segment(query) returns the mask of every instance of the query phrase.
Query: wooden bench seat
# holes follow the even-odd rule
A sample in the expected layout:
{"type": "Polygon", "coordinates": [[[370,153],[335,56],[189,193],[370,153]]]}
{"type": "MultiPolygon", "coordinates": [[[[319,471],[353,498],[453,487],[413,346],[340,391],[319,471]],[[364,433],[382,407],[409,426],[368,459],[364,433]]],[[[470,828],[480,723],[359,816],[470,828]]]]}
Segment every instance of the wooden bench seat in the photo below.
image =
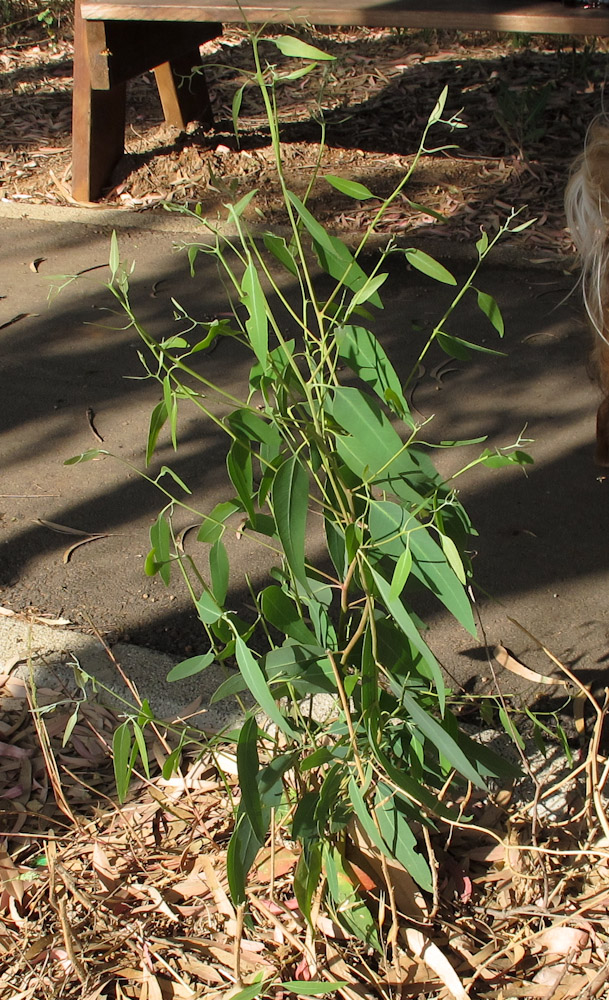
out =
{"type": "Polygon", "coordinates": [[[558,0],[387,0],[309,0],[241,0],[240,6],[233,0],[75,0],[72,193],[78,202],[97,199],[124,151],[125,81],[154,68],[166,122],[182,128],[191,120],[211,126],[212,120],[206,81],[203,73],[193,76],[187,88],[178,84],[200,62],[199,45],[221,34],[223,23],[282,24],[307,23],[318,25],[486,30],[578,35],[609,35],[609,7],[587,9],[568,7],[558,0]]]}

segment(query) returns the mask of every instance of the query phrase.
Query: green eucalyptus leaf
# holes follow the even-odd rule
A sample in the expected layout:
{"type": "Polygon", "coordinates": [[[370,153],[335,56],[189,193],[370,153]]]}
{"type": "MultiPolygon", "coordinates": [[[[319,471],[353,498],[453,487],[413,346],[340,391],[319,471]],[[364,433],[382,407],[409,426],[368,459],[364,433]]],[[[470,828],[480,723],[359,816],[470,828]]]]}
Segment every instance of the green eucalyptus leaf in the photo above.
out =
{"type": "Polygon", "coordinates": [[[285,718],[281,710],[277,705],[268,685],[267,681],[259,665],[251,652],[241,637],[236,635],[235,654],[240,671],[246,682],[250,691],[262,710],[275,725],[289,737],[295,737],[296,733],[289,721],[285,718]]]}
{"type": "Polygon", "coordinates": [[[330,662],[326,656],[324,648],[315,642],[315,637],[311,635],[310,639],[314,644],[299,644],[291,639],[282,645],[268,652],[264,658],[264,669],[270,685],[275,692],[277,684],[288,683],[298,697],[305,697],[311,694],[324,693],[336,695],[336,685],[330,662]]]}
{"type": "Polygon", "coordinates": [[[213,649],[207,653],[194,656],[182,661],[174,666],[167,675],[167,681],[170,682],[181,680],[201,672],[214,662],[215,655],[213,649]]]}
{"type": "Polygon", "coordinates": [[[527,221],[516,226],[512,227],[508,230],[511,233],[518,233],[523,231],[532,226],[537,220],[535,219],[531,219],[527,221]]]}
{"type": "Polygon", "coordinates": [[[170,467],[166,466],[162,466],[162,467],[157,478],[157,483],[163,475],[169,475],[187,494],[192,495],[192,492],[184,482],[170,467]]]}
{"type": "Polygon", "coordinates": [[[236,992],[230,992],[230,1000],[255,1000],[267,992],[268,984],[264,979],[264,974],[260,972],[255,975],[253,983],[244,987],[236,992]]]}
{"type": "Polygon", "coordinates": [[[253,189],[247,193],[240,199],[236,203],[227,205],[230,217],[234,220],[239,219],[257,193],[257,189],[253,189]]]}
{"type": "Polygon", "coordinates": [[[242,725],[237,745],[237,763],[239,783],[241,794],[240,808],[246,813],[253,830],[259,841],[263,844],[266,834],[267,826],[264,821],[257,778],[260,767],[257,742],[258,738],[258,725],[254,717],[250,716],[242,725]]]}
{"type": "Polygon", "coordinates": [[[230,566],[227,551],[221,539],[218,539],[212,546],[209,552],[209,557],[211,588],[217,602],[220,606],[224,605],[228,591],[230,566]]]}
{"type": "Polygon", "coordinates": [[[349,985],[346,981],[310,981],[283,981],[280,988],[301,996],[324,996],[341,989],[349,985]]]}
{"type": "MultiPolygon", "coordinates": [[[[189,346],[188,342],[182,337],[178,335],[174,335],[162,340],[159,345],[164,350],[181,349],[188,348],[189,346]]],[[[168,375],[163,380],[164,385],[166,381],[171,388],[171,382],[168,375]]]]}
{"type": "Polygon", "coordinates": [[[78,704],[72,713],[69,718],[65,728],[62,740],[62,747],[65,748],[69,740],[75,726],[78,720],[79,709],[78,704]]]}
{"type": "Polygon", "coordinates": [[[201,621],[205,624],[211,625],[216,623],[222,617],[223,613],[222,608],[218,605],[213,596],[208,590],[204,590],[200,597],[195,603],[196,610],[201,621]]]}
{"type": "Polygon", "coordinates": [[[351,310],[352,309],[372,299],[378,290],[385,282],[389,273],[382,273],[370,277],[354,294],[350,306],[351,310]]]}
{"type": "Polygon", "coordinates": [[[402,701],[413,722],[421,732],[459,773],[478,787],[486,790],[486,784],[476,769],[458,744],[430,713],[426,710],[405,690],[402,696],[402,701]]]}
{"type": "Polygon", "coordinates": [[[442,265],[436,260],[428,254],[421,250],[413,248],[409,248],[404,251],[407,260],[409,264],[422,273],[431,277],[435,280],[446,284],[453,285],[457,284],[456,278],[442,265]]]}
{"type": "Polygon", "coordinates": [[[234,411],[228,418],[228,422],[231,428],[235,433],[248,441],[262,443],[273,447],[277,445],[279,434],[275,425],[264,419],[252,410],[244,407],[234,411]]]}
{"type": "Polygon", "coordinates": [[[440,538],[442,549],[450,566],[455,574],[460,583],[464,586],[466,585],[466,574],[460,554],[453,540],[449,537],[441,533],[440,538]]]}
{"type": "Polygon", "coordinates": [[[95,459],[102,455],[108,455],[107,451],[95,448],[89,449],[78,455],[65,460],[63,464],[67,466],[70,465],[74,465],[95,459]]]}
{"type": "Polygon", "coordinates": [[[505,353],[482,346],[448,334],[443,331],[438,331],[436,334],[437,343],[446,354],[460,360],[468,360],[471,356],[470,352],[473,351],[500,357],[504,357],[505,353]]]}
{"type": "Polygon", "coordinates": [[[174,774],[179,766],[181,758],[185,735],[185,731],[181,733],[179,745],[166,757],[162,769],[162,775],[165,780],[169,780],[174,774]]]}
{"type": "Polygon", "coordinates": [[[322,871],[322,855],[319,843],[305,841],[294,875],[294,893],[300,909],[306,920],[310,923],[311,919],[311,906],[313,897],[318,887],[322,871]]]}
{"type": "Polygon", "coordinates": [[[417,842],[410,825],[410,820],[401,801],[389,785],[379,781],[375,797],[376,806],[375,812],[382,836],[394,858],[400,863],[423,890],[431,892],[433,888],[432,875],[428,864],[417,848],[417,842]]]}
{"type": "Polygon", "coordinates": [[[141,726],[135,721],[133,721],[133,731],[135,742],[144,771],[148,780],[150,777],[150,771],[148,755],[145,739],[141,726]]]}
{"type": "Polygon", "coordinates": [[[232,443],[226,458],[227,469],[232,483],[245,510],[251,519],[254,518],[253,493],[253,479],[252,456],[249,447],[237,438],[232,443]]]}
{"type": "Polygon", "coordinates": [[[413,559],[410,547],[407,545],[402,552],[395,565],[390,587],[390,597],[393,601],[398,598],[403,590],[413,565],[413,559]]]}
{"type": "Polygon", "coordinates": [[[263,241],[266,248],[283,266],[287,271],[295,277],[298,277],[298,268],[293,254],[285,239],[274,234],[266,232],[263,236],[263,241]]]}
{"type": "Polygon", "coordinates": [[[327,548],[333,564],[340,578],[344,577],[348,564],[344,531],[341,525],[326,515],[324,519],[324,524],[327,548]]]}
{"type": "Polygon", "coordinates": [[[278,586],[272,585],[264,589],[260,596],[260,606],[265,619],[281,632],[300,643],[305,644],[315,644],[316,637],[302,620],[302,616],[293,600],[278,586]]]}
{"type": "Polygon", "coordinates": [[[477,297],[478,305],[480,309],[489,320],[498,333],[501,338],[504,334],[504,323],[502,315],[498,305],[494,298],[485,292],[477,291],[477,297]]]}
{"type": "Polygon", "coordinates": [[[308,590],[308,582],[305,565],[305,550],[306,526],[309,501],[309,482],[307,473],[295,454],[280,466],[274,478],[272,487],[273,511],[277,529],[287,562],[295,578],[308,590]]]}
{"type": "Polygon", "coordinates": [[[113,737],[113,765],[118,798],[121,804],[125,801],[129,787],[132,771],[132,767],[130,763],[132,742],[130,728],[128,722],[123,722],[115,731],[113,737]]]}
{"type": "Polygon", "coordinates": [[[340,385],[334,391],[329,404],[330,412],[336,423],[345,433],[336,437],[336,450],[340,458],[353,473],[367,482],[393,493],[412,504],[423,505],[423,497],[442,485],[442,481],[428,457],[418,448],[405,446],[392,424],[373,398],[358,388],[340,385]]]}
{"type": "Polygon", "coordinates": [[[355,879],[354,875],[348,873],[346,865],[338,850],[332,847],[324,850],[324,867],[327,880],[328,893],[338,922],[343,925],[345,929],[367,945],[374,947],[378,952],[382,951],[376,922],[369,909],[360,898],[354,885],[355,879]]]}
{"type": "Polygon", "coordinates": [[[269,38],[268,41],[275,45],[283,55],[288,57],[310,59],[318,61],[333,61],[336,57],[292,35],[281,35],[283,36],[269,38]]]}
{"type": "Polygon", "coordinates": [[[513,465],[524,465],[533,464],[533,458],[526,453],[519,450],[506,454],[502,454],[498,452],[491,452],[490,450],[484,453],[481,464],[489,468],[501,468],[513,465]]]}
{"type": "Polygon", "coordinates": [[[369,385],[382,400],[387,400],[387,390],[394,392],[399,404],[400,415],[406,418],[409,425],[413,424],[403,392],[400,380],[386,353],[375,335],[365,327],[348,325],[337,329],[335,336],[339,355],[356,374],[369,385]]]}
{"type": "Polygon", "coordinates": [[[171,562],[170,548],[171,538],[171,532],[169,524],[161,511],[149,532],[151,545],[154,553],[155,567],[155,571],[158,571],[165,585],[168,586],[170,582],[171,562]]]}
{"type": "Polygon", "coordinates": [[[348,196],[357,200],[365,200],[376,197],[367,187],[360,183],[331,174],[325,174],[324,179],[336,189],[340,192],[348,196]]]}
{"type": "Polygon", "coordinates": [[[385,856],[390,853],[387,845],[375,822],[362,792],[354,777],[350,777],[348,784],[348,792],[355,816],[360,824],[367,837],[378,849],[385,856]]]}
{"type": "Polygon", "coordinates": [[[248,689],[245,681],[241,674],[238,672],[224,680],[213,693],[210,698],[210,705],[215,704],[227,698],[240,694],[248,689]]]}
{"type": "Polygon", "coordinates": [[[147,466],[149,465],[155,450],[160,432],[168,417],[168,412],[164,400],[156,405],[153,410],[150,419],[146,450],[146,456],[145,461],[147,466]]]}
{"type": "Polygon", "coordinates": [[[248,312],[249,316],[245,324],[251,346],[260,364],[265,366],[268,355],[268,306],[255,265],[250,258],[243,276],[241,288],[242,292],[242,301],[248,312]]]}
{"type": "Polygon", "coordinates": [[[110,243],[109,266],[111,277],[111,282],[114,282],[120,265],[120,255],[116,230],[113,231],[111,237],[110,243]]]}
{"type": "MultiPolygon", "coordinates": [[[[355,293],[367,282],[368,277],[356,260],[350,250],[337,238],[328,233],[293,192],[287,191],[288,201],[293,205],[314,242],[314,246],[320,265],[326,273],[355,293]]],[[[383,308],[382,301],[376,292],[370,299],[370,303],[378,308],[383,308]]]]}
{"type": "Polygon", "coordinates": [[[371,569],[374,582],[380,596],[387,610],[408,639],[420,654],[432,673],[437,694],[440,711],[444,712],[446,692],[444,681],[439,663],[421,636],[412,618],[400,600],[390,597],[390,584],[375,569],[371,569]]]}
{"type": "Polygon", "coordinates": [[[236,500],[222,502],[216,505],[208,516],[204,520],[197,534],[197,540],[201,542],[212,544],[223,535],[225,528],[225,521],[235,512],[244,510],[242,504],[236,500]]]}
{"type": "Polygon", "coordinates": [[[484,230],[481,236],[475,244],[479,257],[482,258],[485,254],[489,246],[489,241],[488,234],[484,230]]]}
{"type": "Polygon", "coordinates": [[[243,99],[243,95],[246,84],[244,84],[238,88],[233,96],[232,105],[232,119],[235,136],[238,140],[239,132],[239,116],[243,99]]]}
{"type": "Polygon", "coordinates": [[[237,818],[228,846],[226,860],[226,869],[231,897],[234,904],[239,905],[246,901],[246,885],[248,873],[261,846],[261,842],[254,830],[248,816],[244,811],[240,811],[237,818]]]}
{"type": "Polygon", "coordinates": [[[317,64],[316,62],[311,62],[289,73],[283,74],[278,78],[281,82],[298,80],[309,74],[316,68],[317,64]]]}
{"type": "Polygon", "coordinates": [[[428,119],[428,124],[430,125],[434,124],[440,120],[442,116],[448,94],[448,87],[445,86],[440,95],[428,119]]]}

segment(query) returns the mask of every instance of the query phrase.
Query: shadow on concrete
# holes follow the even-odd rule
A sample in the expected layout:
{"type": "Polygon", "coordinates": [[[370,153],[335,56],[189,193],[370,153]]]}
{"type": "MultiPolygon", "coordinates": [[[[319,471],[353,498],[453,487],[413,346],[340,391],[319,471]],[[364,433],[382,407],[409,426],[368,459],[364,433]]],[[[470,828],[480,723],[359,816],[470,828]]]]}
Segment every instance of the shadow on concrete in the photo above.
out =
{"type": "MultiPolygon", "coordinates": [[[[0,395],[3,464],[1,518],[0,602],[18,611],[30,606],[86,625],[90,621],[106,633],[180,655],[206,648],[206,639],[177,574],[169,588],[143,574],[149,528],[165,501],[127,465],[107,459],[66,468],[64,459],[97,445],[85,415],[90,407],[104,446],[135,468],[142,469],[149,414],[161,395],[156,381],[141,381],[135,332],[106,328],[110,295],[101,286],[103,271],[69,286],[47,309],[45,281],[28,269],[28,261],[46,248],[46,273],[69,273],[107,258],[108,233],[38,223],[4,222],[18,254],[4,256],[8,292],[2,315],[33,314],[4,329],[0,395]],[[109,535],[65,554],[77,537],[53,531],[36,519],[109,535]]],[[[509,445],[525,427],[536,462],[526,476],[519,470],[478,470],[454,482],[480,534],[472,542],[480,605],[493,640],[518,644],[506,628],[506,609],[546,639],[550,633],[567,660],[591,675],[606,670],[607,613],[605,600],[608,527],[607,483],[591,459],[596,392],[586,373],[587,337],[574,300],[563,301],[570,282],[561,272],[485,267],[476,285],[497,297],[508,329],[502,344],[470,294],[446,328],[506,353],[506,357],[476,354],[470,362],[452,362],[435,349],[425,360],[425,373],[411,388],[413,407],[422,418],[437,414],[422,434],[430,442],[487,435],[492,446],[509,445]]],[[[141,232],[121,240],[124,259],[138,261],[132,280],[134,310],[156,337],[176,332],[171,296],[198,318],[226,311],[226,299],[211,258],[200,257],[195,278],[188,278],[186,261],[170,253],[170,236],[141,232]]],[[[233,494],[225,471],[222,433],[199,415],[185,412],[179,423],[181,446],[176,456],[164,431],[149,474],[154,477],[164,463],[171,466],[193,491],[176,515],[177,531],[196,523],[215,503],[233,494]]],[[[413,271],[395,257],[375,326],[403,379],[412,367],[419,347],[450,300],[450,290],[413,271]]],[[[244,579],[248,575],[254,588],[262,584],[275,557],[248,538],[227,538],[233,567],[231,600],[249,616],[254,606],[244,579]]],[[[420,609],[438,636],[440,658],[461,678],[473,669],[472,640],[450,623],[435,602],[421,600],[420,609]]],[[[237,396],[244,392],[249,364],[244,348],[227,339],[212,354],[196,358],[196,368],[237,396]]],[[[478,448],[433,452],[442,473],[450,476],[476,455],[478,448]]],[[[202,402],[221,416],[227,406],[209,396],[202,402]]],[[[197,554],[194,530],[186,536],[186,551],[197,554]]],[[[452,269],[462,278],[466,269],[459,264],[452,269]]]]}

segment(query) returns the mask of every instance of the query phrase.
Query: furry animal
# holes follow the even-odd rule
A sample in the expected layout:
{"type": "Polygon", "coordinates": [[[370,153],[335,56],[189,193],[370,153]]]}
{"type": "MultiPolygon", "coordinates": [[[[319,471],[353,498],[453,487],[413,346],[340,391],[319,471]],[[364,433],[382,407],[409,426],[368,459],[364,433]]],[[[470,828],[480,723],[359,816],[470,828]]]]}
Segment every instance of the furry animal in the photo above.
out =
{"type": "Polygon", "coordinates": [[[584,150],[574,163],[565,194],[565,208],[569,228],[576,247],[581,268],[581,282],[584,305],[594,332],[593,362],[596,375],[603,397],[597,412],[595,461],[601,466],[609,466],[609,119],[602,117],[593,122],[589,130],[584,150]]]}

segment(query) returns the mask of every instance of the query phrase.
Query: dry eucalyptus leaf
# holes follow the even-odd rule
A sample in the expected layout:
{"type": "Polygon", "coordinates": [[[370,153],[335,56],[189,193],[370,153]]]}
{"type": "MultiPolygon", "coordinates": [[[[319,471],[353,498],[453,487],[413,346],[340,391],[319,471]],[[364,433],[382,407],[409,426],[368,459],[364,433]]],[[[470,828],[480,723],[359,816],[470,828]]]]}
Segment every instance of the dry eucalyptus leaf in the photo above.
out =
{"type": "Polygon", "coordinates": [[[29,317],[33,317],[39,315],[39,314],[25,312],[23,313],[19,313],[9,320],[1,324],[0,325],[0,330],[5,329],[24,319],[29,317]]]}
{"type": "Polygon", "coordinates": [[[582,951],[588,943],[589,935],[587,931],[580,928],[568,926],[555,926],[547,929],[538,939],[539,946],[549,953],[555,955],[566,955],[582,951]]]}
{"type": "Polygon", "coordinates": [[[74,551],[81,546],[95,540],[108,537],[108,533],[100,533],[98,534],[93,534],[74,543],[66,549],[63,554],[62,561],[65,565],[69,562],[74,551]]]}
{"type": "Polygon", "coordinates": [[[446,957],[427,935],[413,927],[405,927],[404,932],[409,949],[426,964],[429,968],[433,970],[445,986],[454,1000],[468,1000],[468,996],[457,974],[446,957]]]}
{"type": "Polygon", "coordinates": [[[91,533],[90,532],[64,525],[41,518],[37,518],[36,522],[56,532],[70,535],[90,537],[91,533]]]}
{"type": "Polygon", "coordinates": [[[559,685],[566,686],[566,681],[562,678],[544,675],[537,672],[526,666],[513,657],[503,645],[499,644],[495,648],[493,652],[494,659],[504,668],[521,677],[534,683],[550,686],[559,685]]]}

